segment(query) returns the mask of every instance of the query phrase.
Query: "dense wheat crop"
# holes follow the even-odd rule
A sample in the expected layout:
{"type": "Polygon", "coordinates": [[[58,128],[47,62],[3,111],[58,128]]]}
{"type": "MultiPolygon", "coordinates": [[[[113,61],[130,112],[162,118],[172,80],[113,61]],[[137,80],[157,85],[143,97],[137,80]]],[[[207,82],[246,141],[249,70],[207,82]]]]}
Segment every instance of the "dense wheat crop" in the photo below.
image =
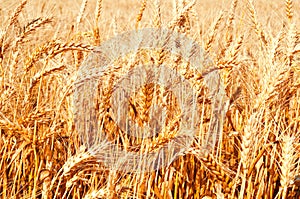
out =
{"type": "Polygon", "coordinates": [[[184,0],[165,1],[153,0],[113,0],[109,1],[95,0],[67,0],[63,1],[29,0],[2,0],[0,6],[0,197],[5,198],[214,198],[300,198],[300,12],[300,1],[284,0],[265,1],[261,0],[204,0],[200,1],[184,0]],[[220,124],[216,131],[219,136],[215,143],[207,150],[201,147],[207,130],[214,124],[209,106],[212,102],[201,79],[192,72],[185,60],[178,59],[172,62],[172,55],[163,49],[150,50],[138,49],[134,56],[130,55],[115,60],[116,67],[100,78],[101,83],[96,90],[98,97],[94,102],[98,118],[102,125],[102,130],[109,139],[121,148],[137,152],[153,151],[173,139],[180,124],[180,111],[175,97],[171,95],[163,95],[165,91],[151,83],[145,84],[130,100],[129,117],[135,118],[135,122],[142,124],[149,121],[149,110],[153,99],[168,110],[166,114],[166,126],[160,134],[146,140],[137,139],[124,135],[112,120],[110,99],[112,95],[114,82],[123,75],[125,70],[139,64],[153,63],[170,65],[195,86],[199,108],[198,134],[194,136],[192,145],[168,166],[149,172],[125,172],[122,167],[113,169],[107,166],[91,153],[83,142],[74,123],[74,82],[85,60],[99,45],[113,37],[124,32],[144,28],[163,28],[177,32],[197,42],[212,62],[207,71],[218,71],[225,89],[225,95],[220,124]]]}

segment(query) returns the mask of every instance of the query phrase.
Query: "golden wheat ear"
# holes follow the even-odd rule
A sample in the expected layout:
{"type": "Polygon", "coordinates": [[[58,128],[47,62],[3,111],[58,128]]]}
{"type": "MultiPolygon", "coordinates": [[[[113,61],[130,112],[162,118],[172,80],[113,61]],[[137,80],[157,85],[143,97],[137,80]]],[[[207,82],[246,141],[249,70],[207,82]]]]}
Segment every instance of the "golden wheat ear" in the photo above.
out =
{"type": "MultiPolygon", "coordinates": [[[[182,199],[199,198],[214,199],[240,199],[265,198],[300,199],[300,48],[299,15],[300,1],[287,0],[259,1],[189,0],[155,1],[143,0],[93,0],[36,1],[20,0],[0,0],[0,194],[1,198],[16,199],[38,198],[73,199],[83,198],[136,199],[167,198],[182,199]],[[115,86],[129,76],[128,72],[138,67],[150,65],[159,68],[165,67],[175,72],[180,77],[167,86],[153,82],[154,73],[143,71],[145,83],[129,91],[127,102],[121,101],[126,97],[114,95],[117,88],[127,89],[140,79],[138,75],[120,87],[115,86]],[[164,48],[170,38],[168,34],[163,41],[149,34],[147,38],[131,37],[107,46],[109,52],[105,55],[99,49],[131,28],[133,32],[143,32],[145,26],[149,30],[176,33],[176,37],[169,48],[164,48]],[[189,112],[191,102],[196,106],[188,120],[197,116],[196,133],[189,128],[183,128],[182,112],[189,112]],[[217,88],[221,82],[225,86],[224,105],[212,108],[214,101],[217,88]],[[153,158],[152,153],[162,150],[151,165],[128,158],[127,154],[136,154],[138,158],[153,158]],[[151,126],[151,136],[141,138],[131,132],[144,125],[151,126]],[[124,40],[133,42],[134,49],[121,55],[114,60],[110,59],[118,49],[127,49],[132,43],[123,44],[124,40]],[[219,74],[220,82],[206,81],[205,77],[214,72],[219,74]],[[182,38],[188,38],[194,42],[187,47],[178,41],[182,38]],[[87,57],[93,53],[101,53],[95,63],[87,57]],[[127,110],[126,114],[111,108],[116,104],[127,110]],[[84,103],[78,102],[76,92],[83,93],[84,103]],[[159,42],[159,49],[141,47],[159,42]],[[195,94],[191,100],[187,89],[190,84],[195,94]],[[177,89],[176,84],[186,79],[187,84],[177,89]],[[194,48],[197,43],[203,48],[203,54],[194,48]],[[88,62],[90,71],[80,71],[88,62]],[[179,45],[184,46],[182,53],[175,50],[179,45]],[[84,88],[79,86],[92,79],[91,83],[84,88]],[[175,143],[179,148],[168,147],[170,142],[175,143]],[[156,166],[167,160],[171,160],[161,167],[156,166]],[[212,119],[212,113],[222,119],[212,119]],[[125,170],[132,165],[136,170],[125,170]],[[104,63],[101,71],[96,67],[104,63]],[[88,112],[88,104],[94,112],[88,112]],[[77,119],[78,114],[87,117],[77,119]],[[121,118],[119,123],[115,122],[117,117],[121,118]],[[97,126],[99,132],[92,131],[97,126]],[[187,104],[181,105],[186,98],[187,104]],[[118,156],[121,150],[126,152],[118,156]],[[91,92],[94,97],[87,97],[91,92]]],[[[172,78],[163,76],[167,81],[172,78]]]]}

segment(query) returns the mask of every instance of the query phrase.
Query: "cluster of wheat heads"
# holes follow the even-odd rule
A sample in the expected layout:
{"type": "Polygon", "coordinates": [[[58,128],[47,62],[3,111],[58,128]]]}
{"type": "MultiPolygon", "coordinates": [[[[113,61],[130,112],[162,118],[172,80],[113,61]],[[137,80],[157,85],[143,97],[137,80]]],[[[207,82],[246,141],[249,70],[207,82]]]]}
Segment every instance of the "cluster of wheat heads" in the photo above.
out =
{"type": "MultiPolygon", "coordinates": [[[[270,1],[232,0],[230,5],[226,5],[220,1],[204,1],[198,2],[185,0],[170,2],[155,0],[143,0],[139,9],[134,1],[76,1],[54,2],[27,0],[20,2],[3,2],[0,7],[0,169],[0,197],[5,198],[300,198],[300,178],[300,34],[297,28],[300,24],[299,15],[300,6],[298,1],[280,0],[270,1]],[[199,110],[201,117],[199,132],[192,146],[169,166],[153,172],[126,173],[119,169],[107,168],[84,147],[74,127],[72,101],[73,85],[82,62],[96,46],[109,37],[126,30],[144,28],[144,27],[167,28],[181,33],[199,42],[215,65],[208,70],[217,70],[221,75],[228,99],[225,118],[222,122],[222,136],[212,152],[204,151],[201,147],[202,137],[210,124],[210,99],[206,99],[205,90],[193,72],[189,72],[187,60],[176,59],[172,63],[167,61],[171,55],[161,49],[149,52],[141,50],[115,61],[116,67],[103,77],[96,106],[105,131],[109,139],[127,150],[149,151],[157,149],[176,135],[180,114],[174,97],[159,97],[164,91],[150,83],[146,85],[130,99],[130,115],[138,124],[149,120],[149,109],[153,99],[169,110],[165,132],[147,140],[139,140],[124,135],[113,122],[110,110],[110,100],[113,82],[129,68],[141,63],[153,61],[158,64],[166,62],[183,71],[182,75],[194,83],[199,92],[199,110]],[[117,13],[110,14],[117,7],[122,16],[117,13]]],[[[104,142],[97,150],[106,147],[104,142]]]]}

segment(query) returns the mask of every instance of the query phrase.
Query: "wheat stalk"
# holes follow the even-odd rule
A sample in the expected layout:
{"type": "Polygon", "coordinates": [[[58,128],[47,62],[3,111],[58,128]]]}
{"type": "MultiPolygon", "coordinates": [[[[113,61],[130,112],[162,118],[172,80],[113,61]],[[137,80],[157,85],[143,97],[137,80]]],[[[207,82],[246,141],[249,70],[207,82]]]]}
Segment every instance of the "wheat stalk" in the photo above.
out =
{"type": "Polygon", "coordinates": [[[212,28],[209,34],[209,37],[206,43],[205,44],[204,48],[206,52],[209,52],[211,48],[211,46],[216,36],[217,32],[218,29],[220,25],[223,18],[223,13],[222,11],[219,15],[219,16],[215,22],[212,26],[212,28]]]}
{"type": "Polygon", "coordinates": [[[9,21],[5,29],[7,31],[9,27],[13,25],[15,23],[16,23],[18,17],[24,8],[27,3],[27,0],[23,0],[16,8],[11,16],[10,15],[9,21]]]}
{"type": "Polygon", "coordinates": [[[85,10],[88,2],[88,0],[83,0],[81,4],[80,10],[76,20],[76,27],[78,28],[80,23],[81,23],[85,10]]]}
{"type": "Polygon", "coordinates": [[[136,17],[136,19],[135,28],[138,29],[140,21],[141,21],[145,10],[147,5],[147,0],[143,0],[138,14],[136,17]]]}
{"type": "Polygon", "coordinates": [[[293,9],[293,1],[291,0],[287,0],[285,1],[286,7],[286,14],[289,21],[289,23],[291,23],[293,16],[293,12],[292,7],[293,9]]]}
{"type": "Polygon", "coordinates": [[[100,45],[100,31],[98,26],[99,20],[101,14],[102,8],[102,0],[97,0],[96,8],[95,13],[95,26],[93,31],[95,40],[95,45],[100,45]]]}
{"type": "Polygon", "coordinates": [[[11,14],[7,24],[3,31],[2,29],[1,31],[0,38],[0,58],[3,59],[3,55],[6,49],[8,48],[9,44],[5,44],[4,41],[4,39],[7,35],[8,31],[10,27],[11,26],[17,22],[18,17],[24,8],[27,3],[27,0],[23,0],[16,8],[12,14],[11,14]]]}
{"type": "Polygon", "coordinates": [[[293,171],[294,173],[295,153],[295,149],[293,145],[295,138],[292,136],[288,135],[284,135],[282,138],[282,144],[281,146],[282,152],[280,157],[281,159],[280,163],[281,162],[280,166],[281,174],[280,182],[281,186],[281,196],[283,199],[287,198],[288,194],[287,190],[289,186],[293,176],[294,176],[293,171]]]}
{"type": "Polygon", "coordinates": [[[26,37],[33,32],[39,28],[46,24],[51,23],[52,19],[50,18],[40,18],[36,19],[31,22],[25,26],[23,31],[21,33],[17,38],[15,42],[16,43],[15,46],[19,45],[17,44],[23,41],[25,37],[26,37]]]}
{"type": "Polygon", "coordinates": [[[195,4],[196,3],[195,0],[193,0],[178,12],[171,22],[169,22],[168,27],[169,29],[174,30],[176,26],[181,26],[183,21],[184,21],[184,18],[186,18],[187,14],[192,8],[195,4]]]}
{"type": "Polygon", "coordinates": [[[268,41],[265,34],[258,21],[257,16],[257,15],[254,4],[253,5],[253,0],[248,0],[248,8],[250,12],[251,21],[252,21],[254,27],[253,27],[256,33],[260,39],[263,43],[263,44],[267,46],[268,45],[268,41]]]}
{"type": "Polygon", "coordinates": [[[160,28],[162,24],[161,13],[161,5],[160,0],[155,0],[155,16],[153,22],[154,20],[154,26],[158,28],[160,28]]]}
{"type": "Polygon", "coordinates": [[[25,71],[29,71],[34,65],[35,62],[42,58],[51,58],[65,51],[75,50],[84,51],[92,51],[94,48],[92,46],[79,43],[63,43],[57,40],[58,41],[52,41],[48,42],[41,46],[36,49],[30,56],[25,59],[25,71]]]}
{"type": "Polygon", "coordinates": [[[97,0],[96,8],[95,13],[95,23],[97,27],[99,21],[102,9],[102,0],[97,0]]]}
{"type": "Polygon", "coordinates": [[[24,99],[27,99],[26,102],[28,99],[28,97],[31,96],[32,92],[33,89],[43,76],[44,77],[45,77],[57,72],[62,71],[67,67],[64,65],[56,67],[55,67],[47,70],[41,73],[34,74],[36,75],[32,78],[31,79],[30,85],[28,89],[28,94],[26,98],[24,99]]]}

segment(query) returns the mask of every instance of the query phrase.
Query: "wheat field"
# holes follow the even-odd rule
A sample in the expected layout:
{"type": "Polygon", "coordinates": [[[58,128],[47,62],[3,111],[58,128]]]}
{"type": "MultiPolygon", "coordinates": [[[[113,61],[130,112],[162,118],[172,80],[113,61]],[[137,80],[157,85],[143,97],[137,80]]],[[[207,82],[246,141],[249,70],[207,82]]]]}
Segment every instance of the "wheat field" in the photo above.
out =
{"type": "MultiPolygon", "coordinates": [[[[0,192],[1,198],[155,198],[163,199],[199,198],[250,198],[300,198],[300,14],[300,0],[275,0],[271,1],[257,0],[205,0],[201,1],[183,0],[162,1],[158,0],[81,0],[52,1],[40,0],[2,0],[0,6],[0,192]],[[194,136],[193,143],[168,166],[149,172],[127,172],[119,168],[109,168],[88,150],[74,124],[74,85],[78,73],[88,57],[92,53],[104,42],[115,36],[125,32],[144,28],[163,28],[177,32],[197,42],[214,65],[209,70],[218,71],[225,90],[225,103],[217,141],[209,150],[204,150],[202,146],[204,136],[212,124],[210,107],[212,101],[207,94],[207,89],[195,75],[189,75],[188,60],[181,60],[171,63],[171,56],[162,49],[152,50],[138,50],[135,55],[140,60],[133,60],[131,55],[115,60],[114,64],[119,66],[118,70],[109,70],[95,91],[99,96],[95,102],[98,119],[103,126],[102,130],[111,141],[129,151],[135,150],[139,153],[153,151],[173,139],[180,124],[180,110],[175,97],[163,98],[157,97],[157,103],[168,108],[166,123],[163,133],[145,141],[128,137],[116,127],[111,114],[112,85],[124,74],[123,70],[152,61],[159,64],[169,63],[197,87],[197,101],[201,118],[198,122],[199,133],[194,136]]],[[[149,121],[149,111],[152,100],[163,91],[149,82],[131,99],[129,114],[139,125],[149,121]]]]}

